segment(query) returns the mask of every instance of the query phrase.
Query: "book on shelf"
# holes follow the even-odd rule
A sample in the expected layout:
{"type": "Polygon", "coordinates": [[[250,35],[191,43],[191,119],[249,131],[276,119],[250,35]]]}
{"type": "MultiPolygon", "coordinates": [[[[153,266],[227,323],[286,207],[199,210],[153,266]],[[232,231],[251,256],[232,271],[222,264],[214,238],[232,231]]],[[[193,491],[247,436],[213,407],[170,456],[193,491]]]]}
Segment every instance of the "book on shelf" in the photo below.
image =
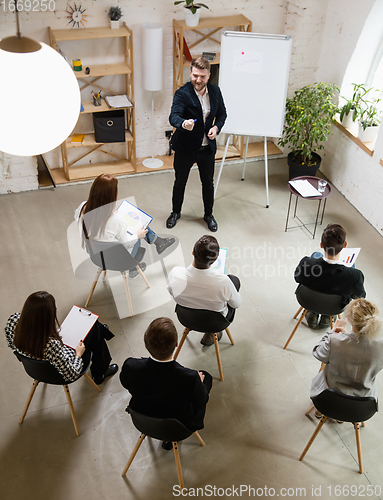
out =
{"type": "Polygon", "coordinates": [[[74,134],[71,139],[71,142],[77,142],[81,143],[83,142],[85,138],[85,134],[74,134]]]}
{"type": "Polygon", "coordinates": [[[185,36],[183,39],[183,53],[186,59],[191,62],[192,60],[192,56],[190,52],[189,48],[185,39],[185,36]]]}
{"type": "Polygon", "coordinates": [[[216,53],[214,52],[203,52],[202,55],[202,57],[206,59],[210,62],[214,61],[215,57],[216,57],[216,53]]]}
{"type": "Polygon", "coordinates": [[[106,103],[108,104],[110,108],[123,108],[132,107],[132,104],[128,98],[127,95],[123,94],[125,95],[106,96],[105,99],[106,103]]]}

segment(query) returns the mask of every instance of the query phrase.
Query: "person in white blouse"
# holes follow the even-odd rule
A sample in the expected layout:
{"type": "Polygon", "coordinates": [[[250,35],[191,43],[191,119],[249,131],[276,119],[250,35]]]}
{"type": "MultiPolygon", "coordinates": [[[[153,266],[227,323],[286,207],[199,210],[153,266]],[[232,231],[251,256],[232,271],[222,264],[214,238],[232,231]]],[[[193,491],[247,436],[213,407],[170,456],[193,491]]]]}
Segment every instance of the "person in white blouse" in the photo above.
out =
{"type": "MultiPolygon", "coordinates": [[[[240,282],[239,278],[233,275],[225,275],[216,270],[211,269],[211,265],[217,260],[219,253],[219,245],[216,238],[208,235],[204,235],[195,243],[192,254],[193,256],[193,262],[188,268],[178,267],[173,268],[169,274],[168,278],[167,287],[169,292],[177,303],[182,306],[194,309],[204,309],[219,312],[230,322],[234,320],[235,309],[239,307],[241,303],[241,297],[239,293],[240,286],[240,282]]],[[[202,345],[209,346],[214,344],[213,334],[205,333],[201,341],[202,345]]],[[[222,331],[218,335],[218,341],[222,336],[222,331]]]]}
{"type": "MultiPolygon", "coordinates": [[[[175,238],[162,238],[149,228],[148,229],[140,228],[135,235],[131,235],[127,230],[128,225],[124,220],[116,211],[116,204],[118,192],[118,181],[116,177],[108,174],[101,174],[94,181],[90,190],[88,200],[81,203],[75,212],[75,218],[79,223],[84,247],[87,239],[103,242],[118,242],[125,246],[130,253],[134,257],[140,245],[140,240],[144,238],[150,244],[155,244],[158,255],[175,242],[175,238]]],[[[129,271],[129,277],[134,277],[138,275],[138,270],[129,271]]],[[[142,262],[140,266],[143,271],[146,269],[146,264],[142,262]]]]}

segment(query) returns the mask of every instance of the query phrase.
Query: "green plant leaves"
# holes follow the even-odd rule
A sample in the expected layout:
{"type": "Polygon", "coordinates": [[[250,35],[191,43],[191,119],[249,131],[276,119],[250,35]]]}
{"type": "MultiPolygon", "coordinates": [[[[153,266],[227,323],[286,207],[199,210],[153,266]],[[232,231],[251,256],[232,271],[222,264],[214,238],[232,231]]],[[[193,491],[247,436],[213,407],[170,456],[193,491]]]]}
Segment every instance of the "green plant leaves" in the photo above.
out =
{"type": "Polygon", "coordinates": [[[340,91],[335,84],[330,84],[322,82],[318,82],[296,90],[293,97],[286,100],[286,108],[285,123],[283,135],[279,142],[283,146],[289,145],[293,151],[300,151],[303,163],[307,163],[311,158],[313,152],[323,148],[322,142],[326,140],[331,132],[331,126],[335,114],[339,111],[337,106],[333,101],[336,91],[340,91]]]}

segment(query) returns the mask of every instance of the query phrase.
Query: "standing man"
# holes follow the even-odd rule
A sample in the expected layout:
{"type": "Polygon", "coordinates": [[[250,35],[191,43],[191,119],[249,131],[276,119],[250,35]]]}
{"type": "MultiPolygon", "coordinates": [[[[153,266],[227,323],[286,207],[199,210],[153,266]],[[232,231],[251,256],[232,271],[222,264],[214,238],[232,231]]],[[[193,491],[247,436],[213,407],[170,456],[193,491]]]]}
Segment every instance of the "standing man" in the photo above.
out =
{"type": "Polygon", "coordinates": [[[202,194],[204,206],[204,219],[210,231],[217,232],[218,226],[213,214],[214,192],[214,172],[216,147],[216,138],[224,124],[227,116],[222,94],[218,86],[208,83],[210,75],[210,64],[205,58],[199,57],[191,61],[190,76],[190,81],[176,91],[172,105],[169,120],[171,125],[176,128],[172,141],[172,148],[175,152],[174,163],[175,177],[172,200],[172,212],[166,222],[166,226],[170,229],[174,227],[181,216],[181,209],[184,197],[184,193],[190,170],[193,164],[197,162],[202,186],[202,194]]]}

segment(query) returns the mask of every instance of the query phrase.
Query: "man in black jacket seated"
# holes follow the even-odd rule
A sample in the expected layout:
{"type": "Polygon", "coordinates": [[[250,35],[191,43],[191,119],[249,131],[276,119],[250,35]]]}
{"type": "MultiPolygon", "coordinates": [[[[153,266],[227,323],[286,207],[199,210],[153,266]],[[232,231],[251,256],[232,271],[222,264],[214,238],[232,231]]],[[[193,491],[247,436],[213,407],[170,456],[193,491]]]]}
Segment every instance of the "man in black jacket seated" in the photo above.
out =
{"type": "MultiPolygon", "coordinates": [[[[347,244],[346,237],[346,233],[343,227],[338,224],[329,224],[325,229],[322,235],[320,246],[324,251],[324,257],[318,252],[310,257],[306,256],[301,260],[296,269],[294,275],[296,282],[316,291],[323,293],[341,295],[343,298],[343,305],[346,306],[351,299],[365,297],[366,295],[363,284],[364,280],[363,273],[359,270],[345,266],[339,262],[339,255],[341,251],[347,244]]],[[[319,324],[319,315],[308,310],[306,317],[308,325],[312,328],[318,325],[324,327],[330,325],[330,317],[322,315],[319,324]]]]}
{"type": "MultiPolygon", "coordinates": [[[[160,317],[151,322],[144,335],[145,348],[150,352],[150,358],[129,358],[125,360],[120,375],[121,384],[129,391],[132,396],[129,405],[133,410],[148,416],[163,418],[175,418],[185,425],[189,430],[195,431],[204,427],[203,421],[212,383],[212,378],[210,374],[204,371],[197,371],[184,367],[172,359],[173,352],[177,345],[177,331],[171,319],[164,317],[160,317]]],[[[171,443],[163,443],[164,449],[172,449],[171,443]]]]}

